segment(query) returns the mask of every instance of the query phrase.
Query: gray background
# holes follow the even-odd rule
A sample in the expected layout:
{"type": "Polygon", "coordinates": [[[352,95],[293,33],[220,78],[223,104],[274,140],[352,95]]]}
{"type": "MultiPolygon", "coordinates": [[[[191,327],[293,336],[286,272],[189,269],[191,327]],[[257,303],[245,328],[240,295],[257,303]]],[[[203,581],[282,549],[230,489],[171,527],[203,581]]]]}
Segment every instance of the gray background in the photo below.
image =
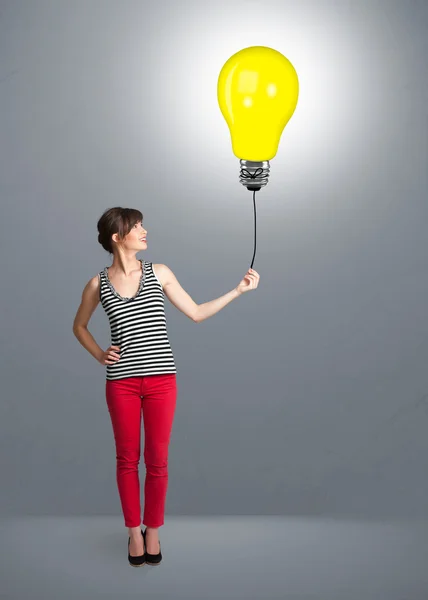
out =
{"type": "MultiPolygon", "coordinates": [[[[148,2],[142,1],[0,1],[0,169],[2,261],[1,324],[1,515],[115,515],[121,520],[116,480],[113,434],[104,396],[105,369],[78,343],[71,329],[85,283],[111,261],[97,241],[96,221],[106,208],[117,205],[142,209],[150,243],[137,257],[168,265],[194,300],[200,304],[233,290],[248,269],[253,251],[253,197],[238,181],[239,161],[232,153],[229,132],[216,101],[218,71],[231,54],[248,45],[268,45],[286,54],[300,77],[300,101],[282,136],[267,188],[257,193],[257,251],[254,266],[261,277],[258,289],[237,299],[213,317],[196,326],[165,300],[169,334],[178,370],[178,400],[170,447],[167,515],[268,515],[427,516],[428,313],[427,168],[427,44],[428,6],[426,2],[148,2]]],[[[104,349],[110,344],[108,319],[99,304],[88,328],[104,349]]]]}

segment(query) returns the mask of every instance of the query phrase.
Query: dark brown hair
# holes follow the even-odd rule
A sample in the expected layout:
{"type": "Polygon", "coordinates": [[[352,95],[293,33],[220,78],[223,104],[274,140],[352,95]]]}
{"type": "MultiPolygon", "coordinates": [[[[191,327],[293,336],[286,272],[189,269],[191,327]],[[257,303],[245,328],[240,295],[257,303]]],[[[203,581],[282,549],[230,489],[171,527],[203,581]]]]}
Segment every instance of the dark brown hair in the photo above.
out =
{"type": "Polygon", "coordinates": [[[97,225],[98,233],[98,241],[107,252],[113,255],[112,234],[117,233],[120,240],[123,240],[137,222],[143,221],[143,214],[137,209],[117,207],[113,207],[105,211],[98,221],[97,225]]]}

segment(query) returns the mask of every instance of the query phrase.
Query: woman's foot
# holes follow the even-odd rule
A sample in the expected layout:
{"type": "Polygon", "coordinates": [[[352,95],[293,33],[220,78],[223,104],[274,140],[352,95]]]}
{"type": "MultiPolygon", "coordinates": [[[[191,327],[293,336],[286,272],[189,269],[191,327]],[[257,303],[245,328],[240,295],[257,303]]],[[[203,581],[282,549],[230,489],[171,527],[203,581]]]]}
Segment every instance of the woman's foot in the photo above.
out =
{"type": "Polygon", "coordinates": [[[145,547],[144,540],[143,536],[141,532],[141,528],[139,528],[137,533],[133,532],[129,535],[130,539],[129,548],[129,552],[130,556],[140,556],[144,554],[146,550],[145,547]]]}
{"type": "Polygon", "coordinates": [[[145,533],[146,548],[146,552],[150,554],[158,554],[160,550],[159,543],[158,528],[151,528],[147,527],[145,533]]]}

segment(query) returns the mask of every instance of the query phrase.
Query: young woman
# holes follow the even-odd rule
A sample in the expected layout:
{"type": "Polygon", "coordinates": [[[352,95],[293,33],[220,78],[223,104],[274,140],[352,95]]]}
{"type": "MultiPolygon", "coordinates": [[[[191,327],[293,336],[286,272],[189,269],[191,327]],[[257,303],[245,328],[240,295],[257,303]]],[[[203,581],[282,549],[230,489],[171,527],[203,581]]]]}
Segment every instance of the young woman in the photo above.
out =
{"type": "Polygon", "coordinates": [[[235,289],[214,300],[198,305],[181,286],[171,270],[165,264],[156,264],[135,258],[137,253],[147,248],[147,232],[143,225],[143,215],[139,210],[116,207],[106,210],[98,222],[98,240],[105,250],[113,255],[112,265],[104,269],[88,281],[82,293],[82,299],[74,320],[73,331],[78,340],[102,365],[106,365],[106,401],[111,419],[116,449],[116,478],[125,524],[128,529],[128,562],[135,567],[146,563],[158,565],[162,558],[158,533],[158,528],[164,524],[164,513],[168,481],[168,450],[177,396],[176,367],[167,331],[164,304],[164,294],[175,307],[196,323],[211,317],[233,300],[248,291],[257,288],[260,277],[257,272],[250,269],[235,289]],[[108,317],[111,331],[111,345],[105,350],[99,347],[86,326],[100,301],[108,317]],[[138,470],[140,455],[141,411],[144,419],[144,459],[146,470],[144,489],[145,502],[143,520],[140,511],[140,488],[138,470]],[[141,528],[141,523],[147,526],[144,532],[141,528]]]}

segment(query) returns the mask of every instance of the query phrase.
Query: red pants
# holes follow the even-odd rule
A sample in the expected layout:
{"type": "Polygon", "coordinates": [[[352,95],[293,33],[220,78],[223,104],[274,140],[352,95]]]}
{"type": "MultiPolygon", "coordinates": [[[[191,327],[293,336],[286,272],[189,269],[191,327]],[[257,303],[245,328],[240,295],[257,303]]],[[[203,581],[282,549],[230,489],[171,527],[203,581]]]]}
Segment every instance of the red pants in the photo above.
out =
{"type": "Polygon", "coordinates": [[[106,380],[106,399],[112,423],[116,449],[116,479],[126,527],[138,527],[142,522],[145,526],[156,528],[163,525],[168,481],[168,449],[175,410],[177,393],[176,373],[132,377],[116,380],[106,380]],[[140,457],[141,425],[141,412],[143,412],[144,430],[144,460],[146,468],[144,491],[144,515],[141,521],[140,490],[138,469],[140,457]]]}

